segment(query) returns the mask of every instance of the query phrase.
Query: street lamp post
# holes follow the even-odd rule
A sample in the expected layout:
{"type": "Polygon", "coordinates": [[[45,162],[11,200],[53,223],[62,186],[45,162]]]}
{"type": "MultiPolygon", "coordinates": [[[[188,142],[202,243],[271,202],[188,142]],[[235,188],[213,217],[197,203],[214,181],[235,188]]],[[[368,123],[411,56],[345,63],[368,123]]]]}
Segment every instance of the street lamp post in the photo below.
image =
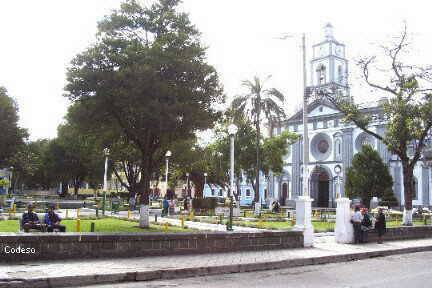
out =
{"type": "Polygon", "coordinates": [[[168,187],[168,180],[169,164],[169,159],[172,155],[172,152],[169,150],[168,150],[165,155],[166,159],[166,163],[165,180],[165,184],[166,186],[165,193],[167,193],[168,187]]]}
{"type": "Polygon", "coordinates": [[[191,198],[190,188],[189,183],[189,177],[190,175],[187,171],[186,175],[187,179],[187,184],[186,182],[187,188],[186,186],[187,192],[187,197],[191,198]]]}
{"type": "Polygon", "coordinates": [[[208,174],[206,173],[204,173],[204,189],[207,184],[207,178],[208,174]]]}
{"type": "Polygon", "coordinates": [[[12,182],[13,184],[12,180],[13,182],[13,171],[14,167],[12,165],[9,169],[9,187],[8,194],[11,195],[12,195],[13,191],[12,186],[13,188],[12,182]]]}
{"type": "Polygon", "coordinates": [[[340,198],[341,196],[341,192],[340,185],[341,181],[340,180],[341,166],[337,165],[338,166],[335,166],[334,170],[336,174],[336,199],[340,198]]]}
{"type": "MultiPolygon", "coordinates": [[[[311,207],[313,199],[310,198],[309,185],[309,173],[308,169],[309,163],[309,148],[308,125],[308,96],[306,62],[306,37],[304,32],[302,35],[302,51],[303,97],[303,113],[302,117],[303,123],[303,156],[302,154],[303,161],[302,190],[302,195],[296,199],[296,223],[295,228],[299,230],[303,231],[304,241],[304,246],[308,247],[313,245],[313,229],[311,219],[312,209],[311,207]]],[[[282,37],[278,37],[278,39],[284,40],[293,36],[289,34],[287,34],[282,37]]]]}
{"type": "Polygon", "coordinates": [[[228,127],[228,133],[230,136],[230,196],[229,194],[230,200],[230,212],[229,223],[227,226],[227,231],[231,231],[233,230],[232,226],[233,210],[233,201],[234,181],[234,137],[238,130],[237,126],[231,123],[228,127]]]}
{"type": "Polygon", "coordinates": [[[106,195],[107,190],[108,188],[107,178],[108,168],[108,160],[109,152],[110,152],[108,148],[105,148],[103,151],[105,156],[104,175],[103,191],[102,206],[102,215],[105,215],[106,195]]]}

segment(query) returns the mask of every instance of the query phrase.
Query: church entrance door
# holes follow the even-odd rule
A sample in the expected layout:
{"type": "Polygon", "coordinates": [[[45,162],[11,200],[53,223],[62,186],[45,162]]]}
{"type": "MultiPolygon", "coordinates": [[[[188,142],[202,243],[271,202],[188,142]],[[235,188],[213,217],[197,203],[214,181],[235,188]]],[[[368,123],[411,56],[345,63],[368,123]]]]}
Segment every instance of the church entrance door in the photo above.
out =
{"type": "Polygon", "coordinates": [[[320,173],[319,177],[318,190],[318,207],[329,207],[329,177],[326,171],[320,173]]]}
{"type": "Polygon", "coordinates": [[[330,184],[330,177],[328,173],[325,168],[318,166],[313,170],[311,177],[311,195],[314,199],[314,206],[318,207],[329,208],[330,184]]]}

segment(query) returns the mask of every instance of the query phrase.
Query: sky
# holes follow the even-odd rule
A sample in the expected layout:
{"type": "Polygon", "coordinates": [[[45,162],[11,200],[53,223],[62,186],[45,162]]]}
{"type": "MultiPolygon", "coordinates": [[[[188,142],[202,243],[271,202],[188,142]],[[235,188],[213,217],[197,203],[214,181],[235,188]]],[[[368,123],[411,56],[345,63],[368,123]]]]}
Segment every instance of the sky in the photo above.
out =
{"type": "MultiPolygon", "coordinates": [[[[202,33],[202,41],[207,47],[208,62],[216,68],[228,99],[245,92],[241,86],[241,82],[256,75],[263,78],[272,75],[266,85],[277,88],[286,95],[285,109],[290,113],[299,108],[302,92],[300,34],[306,33],[308,62],[311,54],[311,46],[323,40],[323,26],[329,22],[333,25],[335,38],[346,45],[346,52],[349,63],[351,92],[356,102],[365,102],[382,97],[376,93],[371,93],[361,80],[355,62],[360,57],[377,53],[377,44],[390,42],[393,36],[400,34],[405,20],[413,46],[410,60],[423,64],[432,64],[432,30],[430,24],[430,13],[432,5],[423,0],[401,1],[390,0],[374,1],[303,0],[299,1],[275,0],[184,0],[180,9],[188,13],[191,20],[202,33]],[[284,41],[275,39],[287,32],[295,36],[284,41]]],[[[94,42],[97,22],[121,4],[120,0],[1,0],[0,8],[0,85],[7,88],[10,96],[15,98],[19,106],[20,126],[29,129],[31,140],[55,137],[57,126],[61,123],[69,105],[68,100],[63,96],[66,70],[72,58],[94,42]]],[[[142,0],[144,4],[151,0],[142,0]]]]}

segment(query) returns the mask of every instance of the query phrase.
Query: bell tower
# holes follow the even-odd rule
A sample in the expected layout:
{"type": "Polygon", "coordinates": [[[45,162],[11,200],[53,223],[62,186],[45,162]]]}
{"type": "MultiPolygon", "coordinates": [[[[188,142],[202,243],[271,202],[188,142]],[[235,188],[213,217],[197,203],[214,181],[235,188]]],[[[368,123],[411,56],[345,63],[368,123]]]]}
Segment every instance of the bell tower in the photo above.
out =
{"type": "Polygon", "coordinates": [[[324,28],[324,40],[317,44],[313,45],[313,52],[311,62],[311,86],[315,88],[330,88],[334,89],[342,96],[349,97],[348,76],[348,62],[345,57],[345,45],[335,40],[333,33],[333,27],[329,22],[324,28]]]}

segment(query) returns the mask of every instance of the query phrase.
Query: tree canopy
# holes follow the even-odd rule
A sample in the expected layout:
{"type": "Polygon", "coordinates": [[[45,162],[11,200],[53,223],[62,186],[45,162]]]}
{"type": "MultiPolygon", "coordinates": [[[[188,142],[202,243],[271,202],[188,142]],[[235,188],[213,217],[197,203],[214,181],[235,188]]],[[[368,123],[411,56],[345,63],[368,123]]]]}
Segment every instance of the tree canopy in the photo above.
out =
{"type": "Polygon", "coordinates": [[[160,167],[163,161],[165,152],[173,142],[192,137],[195,131],[210,128],[219,115],[213,104],[223,102],[223,97],[217,74],[214,68],[206,63],[205,48],[200,42],[200,34],[190,21],[187,14],[176,11],[179,0],[160,0],[148,7],[142,6],[135,0],[123,2],[120,8],[102,20],[98,26],[98,34],[96,43],[75,57],[67,74],[66,96],[73,102],[83,104],[81,111],[75,115],[87,118],[86,127],[97,135],[107,136],[106,131],[101,131],[101,126],[106,130],[116,132],[114,137],[107,137],[105,143],[109,146],[113,145],[120,136],[136,151],[141,175],[140,181],[144,191],[148,193],[150,178],[160,167]]]}
{"type": "Polygon", "coordinates": [[[397,204],[397,202],[393,194],[392,188],[393,184],[393,179],[388,170],[388,167],[383,162],[377,151],[373,149],[370,145],[363,145],[361,151],[354,155],[352,162],[352,166],[347,170],[345,185],[345,190],[348,197],[359,197],[363,200],[363,204],[369,207],[370,201],[373,197],[377,197],[390,204],[393,206],[397,204]]]}
{"type": "Polygon", "coordinates": [[[0,146],[0,168],[4,167],[8,167],[10,165],[14,165],[15,160],[14,162],[13,158],[19,150],[23,148],[24,141],[28,136],[28,132],[24,129],[19,127],[18,123],[19,119],[18,112],[18,107],[15,101],[9,96],[7,91],[5,87],[0,87],[0,125],[1,129],[0,146]]]}
{"type": "Polygon", "coordinates": [[[271,126],[283,116],[285,116],[284,110],[282,107],[285,97],[280,91],[274,88],[269,89],[265,89],[264,86],[265,81],[260,80],[256,75],[252,81],[249,80],[243,81],[242,86],[248,90],[246,94],[236,97],[233,101],[231,106],[235,117],[239,114],[245,116],[250,116],[254,120],[256,138],[255,143],[256,161],[255,170],[255,179],[254,190],[256,191],[254,201],[257,202],[259,195],[258,191],[260,186],[259,183],[259,172],[262,168],[260,163],[261,157],[260,153],[261,125],[263,120],[267,120],[271,126]]]}

